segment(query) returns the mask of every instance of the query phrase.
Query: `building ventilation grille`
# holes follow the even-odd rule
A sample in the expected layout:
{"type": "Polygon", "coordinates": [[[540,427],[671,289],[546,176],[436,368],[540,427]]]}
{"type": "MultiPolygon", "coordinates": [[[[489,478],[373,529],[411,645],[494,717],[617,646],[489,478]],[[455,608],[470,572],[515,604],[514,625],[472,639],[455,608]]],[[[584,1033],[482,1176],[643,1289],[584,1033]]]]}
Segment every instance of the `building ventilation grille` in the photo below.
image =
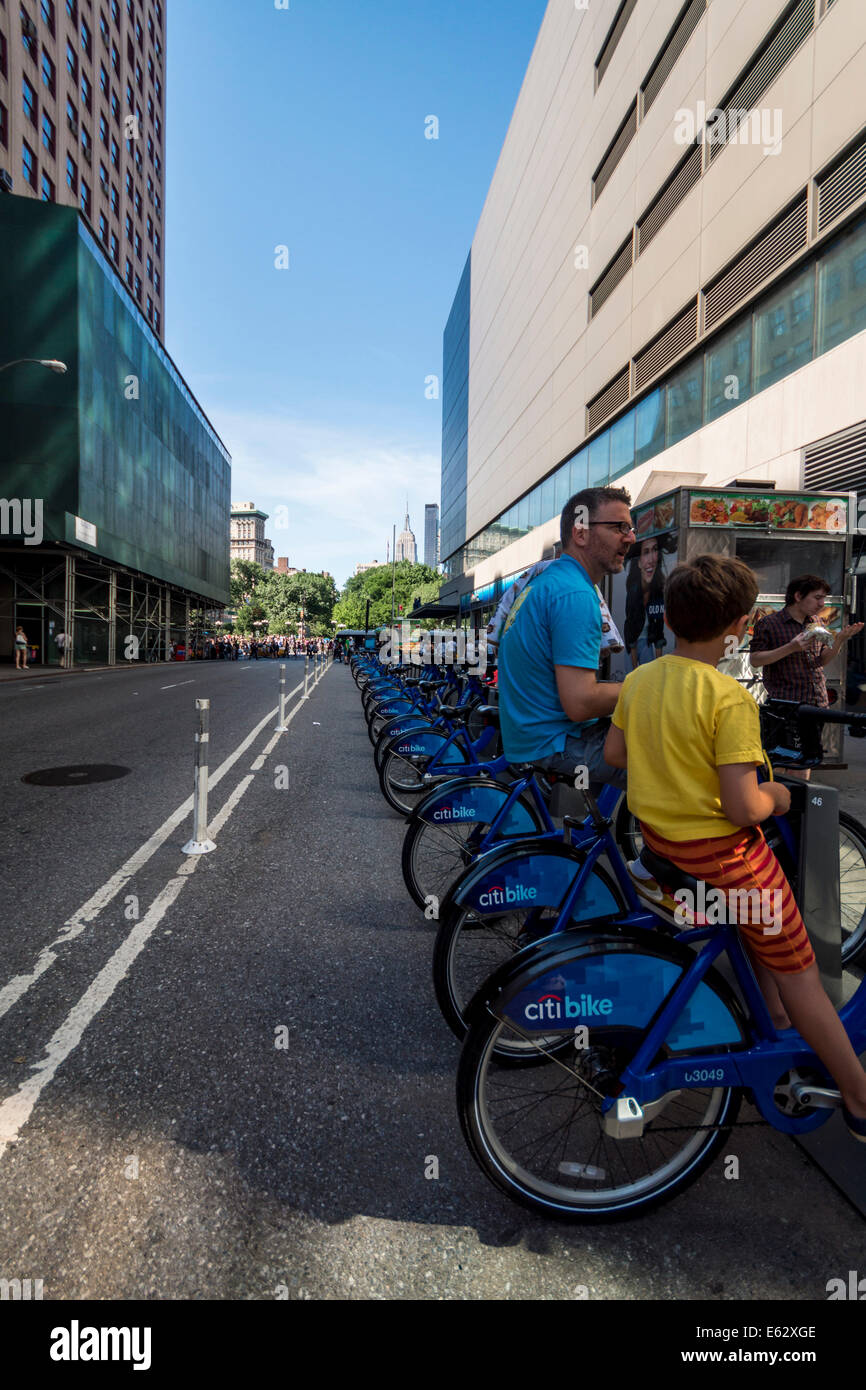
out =
{"type": "Polygon", "coordinates": [[[681,203],[691,189],[699,182],[701,175],[701,147],[697,145],[684,158],[638,223],[637,255],[642,254],[663,225],[681,203]]]}
{"type": "Polygon", "coordinates": [[[634,135],[637,127],[637,105],[635,100],[632,105],[612,144],[609,148],[593,177],[593,201],[597,200],[603,191],[634,135]]]}
{"type": "Polygon", "coordinates": [[[587,433],[592,431],[607,418],[628,401],[629,395],[629,369],[627,365],[609,385],[587,405],[587,433]]]}
{"type": "Polygon", "coordinates": [[[596,74],[596,89],[601,82],[610,63],[631,16],[636,6],[637,0],[624,0],[603,45],[595,64],[596,74]]]}
{"type": "Polygon", "coordinates": [[[841,157],[831,168],[817,177],[818,206],[817,223],[819,233],[866,194],[866,139],[861,137],[860,142],[841,157]]]}
{"type": "Polygon", "coordinates": [[[854,491],[860,494],[866,494],[866,423],[810,446],[804,450],[804,488],[811,490],[854,491]]]}
{"type": "Polygon", "coordinates": [[[654,102],[698,24],[706,8],[707,0],[690,0],[679,17],[641,88],[642,112],[646,114],[654,102]]]}
{"type": "Polygon", "coordinates": [[[711,162],[730,139],[746,115],[757,103],[814,27],[814,0],[796,0],[781,25],[761,49],[742,80],[720,105],[725,114],[724,140],[716,136],[709,144],[709,156],[711,162]]]}
{"type": "Polygon", "coordinates": [[[651,344],[635,358],[635,390],[639,391],[656,376],[662,372],[682,353],[697,341],[697,299],[651,344]]]}
{"type": "Polygon", "coordinates": [[[630,236],[590,291],[590,320],[594,317],[629,271],[633,261],[633,235],[630,236]]]}
{"type": "Polygon", "coordinates": [[[750,297],[757,288],[797,253],[807,247],[807,198],[805,190],[795,204],[774,223],[746,253],[742,254],[705,289],[705,331],[709,331],[726,315],[750,297]]]}

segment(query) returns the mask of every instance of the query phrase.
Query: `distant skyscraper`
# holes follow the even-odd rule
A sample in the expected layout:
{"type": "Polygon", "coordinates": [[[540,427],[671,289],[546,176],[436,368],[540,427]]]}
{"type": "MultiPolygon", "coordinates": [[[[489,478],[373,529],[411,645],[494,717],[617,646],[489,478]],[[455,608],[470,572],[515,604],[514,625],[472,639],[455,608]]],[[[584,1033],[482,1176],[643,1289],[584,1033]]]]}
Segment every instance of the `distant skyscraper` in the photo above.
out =
{"type": "Polygon", "coordinates": [[[404,529],[397,538],[395,550],[395,561],[406,560],[416,563],[416,539],[410,527],[410,520],[407,508],[404,529]]]}
{"type": "Polygon", "coordinates": [[[274,553],[272,543],[264,536],[264,525],[269,516],[256,508],[253,502],[232,503],[230,525],[230,554],[232,559],[252,560],[268,570],[274,568],[274,553]]]}
{"type": "Polygon", "coordinates": [[[439,557],[439,504],[426,504],[425,512],[424,564],[431,568],[436,568],[439,557]]]}

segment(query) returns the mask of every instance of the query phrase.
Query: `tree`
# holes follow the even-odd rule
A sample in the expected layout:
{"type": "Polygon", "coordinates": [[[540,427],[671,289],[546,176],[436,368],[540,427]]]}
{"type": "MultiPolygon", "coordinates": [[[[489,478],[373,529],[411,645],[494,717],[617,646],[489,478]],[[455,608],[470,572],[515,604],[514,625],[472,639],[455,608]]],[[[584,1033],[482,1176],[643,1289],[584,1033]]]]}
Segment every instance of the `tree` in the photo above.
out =
{"type": "Polygon", "coordinates": [[[230,567],[230,590],[231,604],[236,614],[234,629],[238,634],[248,634],[254,631],[253,623],[263,620],[265,614],[262,601],[267,581],[267,575],[264,569],[254,561],[232,559],[230,567]]]}
{"type": "Polygon", "coordinates": [[[330,635],[332,628],[332,616],[337,597],[336,587],[331,576],[303,571],[292,576],[273,572],[267,576],[262,596],[262,601],[271,631],[283,633],[297,629],[303,617],[304,626],[308,635],[330,635]]]}
{"type": "MultiPolygon", "coordinates": [[[[350,628],[364,628],[366,604],[370,599],[370,627],[390,626],[392,593],[392,565],[382,565],[351,577],[347,582],[333,615],[339,626],[350,628]]],[[[441,581],[436,571],[422,564],[400,561],[393,567],[394,587],[394,621],[410,620],[415,597],[422,597],[422,602],[437,598],[441,581]]]]}

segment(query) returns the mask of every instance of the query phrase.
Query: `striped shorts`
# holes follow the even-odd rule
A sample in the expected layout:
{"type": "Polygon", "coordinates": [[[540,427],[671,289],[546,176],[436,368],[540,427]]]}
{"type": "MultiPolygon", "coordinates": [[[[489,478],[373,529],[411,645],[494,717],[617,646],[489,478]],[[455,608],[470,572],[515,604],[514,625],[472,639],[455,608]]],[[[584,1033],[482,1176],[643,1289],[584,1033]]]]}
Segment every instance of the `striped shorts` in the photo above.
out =
{"type": "Polygon", "coordinates": [[[770,849],[759,827],[746,827],[728,836],[690,841],[670,841],[641,822],[642,835],[650,850],[675,864],[678,868],[724,893],[729,911],[726,920],[735,921],[744,944],[755,959],[772,972],[799,974],[813,964],[815,957],[801,916],[787,880],[778,861],[770,849]]]}

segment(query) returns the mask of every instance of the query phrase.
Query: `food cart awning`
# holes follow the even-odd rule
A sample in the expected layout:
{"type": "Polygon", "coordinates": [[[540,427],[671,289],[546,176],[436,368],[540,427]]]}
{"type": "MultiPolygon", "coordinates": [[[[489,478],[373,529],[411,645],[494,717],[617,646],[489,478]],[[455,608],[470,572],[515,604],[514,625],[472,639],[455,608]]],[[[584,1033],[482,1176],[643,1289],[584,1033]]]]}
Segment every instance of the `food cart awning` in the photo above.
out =
{"type": "Polygon", "coordinates": [[[459,606],[455,604],[443,604],[436,601],[431,601],[411,610],[405,615],[408,619],[431,618],[456,618],[459,614],[459,606]]]}

